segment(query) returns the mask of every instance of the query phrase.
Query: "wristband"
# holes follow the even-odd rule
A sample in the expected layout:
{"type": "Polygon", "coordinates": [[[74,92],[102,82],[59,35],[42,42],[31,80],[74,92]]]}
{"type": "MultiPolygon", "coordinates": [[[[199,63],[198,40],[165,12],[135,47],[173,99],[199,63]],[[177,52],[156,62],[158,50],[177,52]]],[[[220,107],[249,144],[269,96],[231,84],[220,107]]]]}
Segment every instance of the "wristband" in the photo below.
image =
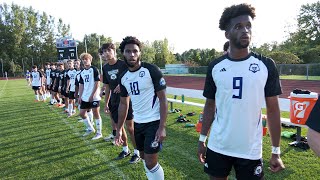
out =
{"type": "Polygon", "coordinates": [[[207,136],[200,134],[199,141],[204,142],[206,142],[207,136]]]}
{"type": "Polygon", "coordinates": [[[276,154],[280,155],[281,154],[280,147],[278,147],[272,146],[272,154],[276,154]]]}

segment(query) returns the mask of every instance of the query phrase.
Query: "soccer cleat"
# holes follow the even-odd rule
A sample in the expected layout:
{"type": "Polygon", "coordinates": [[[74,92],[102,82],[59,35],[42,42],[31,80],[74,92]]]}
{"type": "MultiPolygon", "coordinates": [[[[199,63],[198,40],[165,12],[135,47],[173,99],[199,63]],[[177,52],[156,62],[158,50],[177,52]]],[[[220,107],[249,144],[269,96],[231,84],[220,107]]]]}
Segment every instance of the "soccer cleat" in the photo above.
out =
{"type": "Polygon", "coordinates": [[[141,158],[137,155],[135,153],[132,157],[131,155],[131,158],[129,162],[130,164],[134,164],[140,161],[141,158]]]}
{"type": "Polygon", "coordinates": [[[84,135],[83,133],[83,137],[90,135],[90,134],[95,132],[95,130],[87,130],[85,133],[84,135]]]}
{"type": "Polygon", "coordinates": [[[102,138],[102,134],[98,133],[92,138],[92,140],[96,140],[102,138]]]}
{"type": "Polygon", "coordinates": [[[114,135],[112,134],[108,134],[110,135],[106,137],[103,139],[107,142],[114,140],[114,135]]]}
{"type": "Polygon", "coordinates": [[[119,156],[115,158],[115,160],[119,160],[129,156],[130,155],[130,151],[127,152],[123,151],[119,153],[121,154],[117,155],[119,156]]]}

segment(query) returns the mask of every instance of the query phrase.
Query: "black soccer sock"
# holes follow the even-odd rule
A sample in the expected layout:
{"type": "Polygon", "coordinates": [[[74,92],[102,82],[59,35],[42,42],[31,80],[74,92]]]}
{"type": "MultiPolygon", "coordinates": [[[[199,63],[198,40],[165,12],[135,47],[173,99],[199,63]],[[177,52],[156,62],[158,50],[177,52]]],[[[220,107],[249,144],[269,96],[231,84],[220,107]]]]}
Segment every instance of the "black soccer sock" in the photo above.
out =
{"type": "Polygon", "coordinates": [[[116,136],[116,130],[113,130],[112,134],[115,136],[116,136]]]}

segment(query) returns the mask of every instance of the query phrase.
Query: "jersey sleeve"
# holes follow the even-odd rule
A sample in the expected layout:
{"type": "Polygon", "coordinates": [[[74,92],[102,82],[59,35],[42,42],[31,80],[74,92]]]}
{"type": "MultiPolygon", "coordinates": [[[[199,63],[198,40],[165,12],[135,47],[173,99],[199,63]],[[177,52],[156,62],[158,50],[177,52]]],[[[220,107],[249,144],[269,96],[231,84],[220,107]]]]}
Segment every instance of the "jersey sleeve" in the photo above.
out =
{"type": "Polygon", "coordinates": [[[276,96],[282,94],[282,91],[279,76],[276,66],[275,62],[271,59],[267,58],[265,63],[267,67],[268,71],[268,76],[264,91],[265,91],[265,97],[269,97],[276,96]]]}
{"type": "Polygon", "coordinates": [[[70,80],[69,72],[70,72],[72,71],[68,71],[66,75],[66,79],[69,80],[70,80]]]}
{"type": "Polygon", "coordinates": [[[84,84],[83,79],[81,75],[82,74],[79,74],[80,78],[79,79],[79,84],[84,84]]]}
{"type": "Polygon", "coordinates": [[[43,76],[41,72],[39,72],[39,73],[40,78],[44,77],[43,76]]]}
{"type": "Polygon", "coordinates": [[[310,128],[320,133],[320,123],[319,119],[320,115],[320,97],[318,97],[318,99],[311,112],[307,120],[306,125],[310,128]]]}
{"type": "Polygon", "coordinates": [[[155,92],[162,91],[160,90],[166,89],[166,83],[161,71],[160,70],[157,66],[150,64],[145,64],[145,67],[149,70],[152,80],[152,81],[154,85],[155,92]]]}
{"type": "Polygon", "coordinates": [[[94,81],[100,81],[100,75],[97,69],[98,68],[93,68],[94,81]]]}
{"type": "Polygon", "coordinates": [[[107,67],[105,64],[103,67],[103,83],[105,84],[109,84],[108,78],[107,77],[108,72],[107,71],[107,67]]]}
{"type": "Polygon", "coordinates": [[[212,73],[214,65],[214,62],[211,62],[208,68],[208,70],[206,76],[205,83],[204,87],[203,96],[209,99],[215,99],[216,90],[217,90],[215,83],[213,79],[212,73]]]}
{"type": "Polygon", "coordinates": [[[120,85],[120,96],[123,97],[128,97],[128,93],[126,88],[121,84],[120,85]]]}

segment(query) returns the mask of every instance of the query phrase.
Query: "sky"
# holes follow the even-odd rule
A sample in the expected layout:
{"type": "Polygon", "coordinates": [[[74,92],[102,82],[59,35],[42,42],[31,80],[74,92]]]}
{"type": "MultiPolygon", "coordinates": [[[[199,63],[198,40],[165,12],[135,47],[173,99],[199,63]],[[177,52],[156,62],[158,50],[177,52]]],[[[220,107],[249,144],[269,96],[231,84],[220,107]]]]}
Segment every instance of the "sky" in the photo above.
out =
{"type": "Polygon", "coordinates": [[[55,17],[56,21],[60,18],[67,24],[71,25],[71,33],[74,38],[82,41],[85,34],[97,33],[97,34],[112,38],[114,42],[121,42],[124,37],[130,35],[135,36],[142,41],[150,41],[168,39],[170,45],[175,53],[181,53],[190,49],[197,49],[214,48],[219,51],[222,51],[223,45],[227,40],[224,35],[224,32],[219,29],[219,20],[224,9],[229,6],[242,3],[248,3],[252,5],[256,8],[256,16],[253,26],[253,34],[252,45],[258,47],[264,43],[281,42],[287,38],[289,32],[294,32],[296,29],[296,19],[302,4],[318,2],[315,0],[221,0],[217,1],[209,0],[138,0],[134,1],[130,0],[92,0],[88,1],[54,0],[0,0],[0,3],[17,4],[24,7],[28,7],[32,6],[35,11],[44,12],[55,17]]]}

